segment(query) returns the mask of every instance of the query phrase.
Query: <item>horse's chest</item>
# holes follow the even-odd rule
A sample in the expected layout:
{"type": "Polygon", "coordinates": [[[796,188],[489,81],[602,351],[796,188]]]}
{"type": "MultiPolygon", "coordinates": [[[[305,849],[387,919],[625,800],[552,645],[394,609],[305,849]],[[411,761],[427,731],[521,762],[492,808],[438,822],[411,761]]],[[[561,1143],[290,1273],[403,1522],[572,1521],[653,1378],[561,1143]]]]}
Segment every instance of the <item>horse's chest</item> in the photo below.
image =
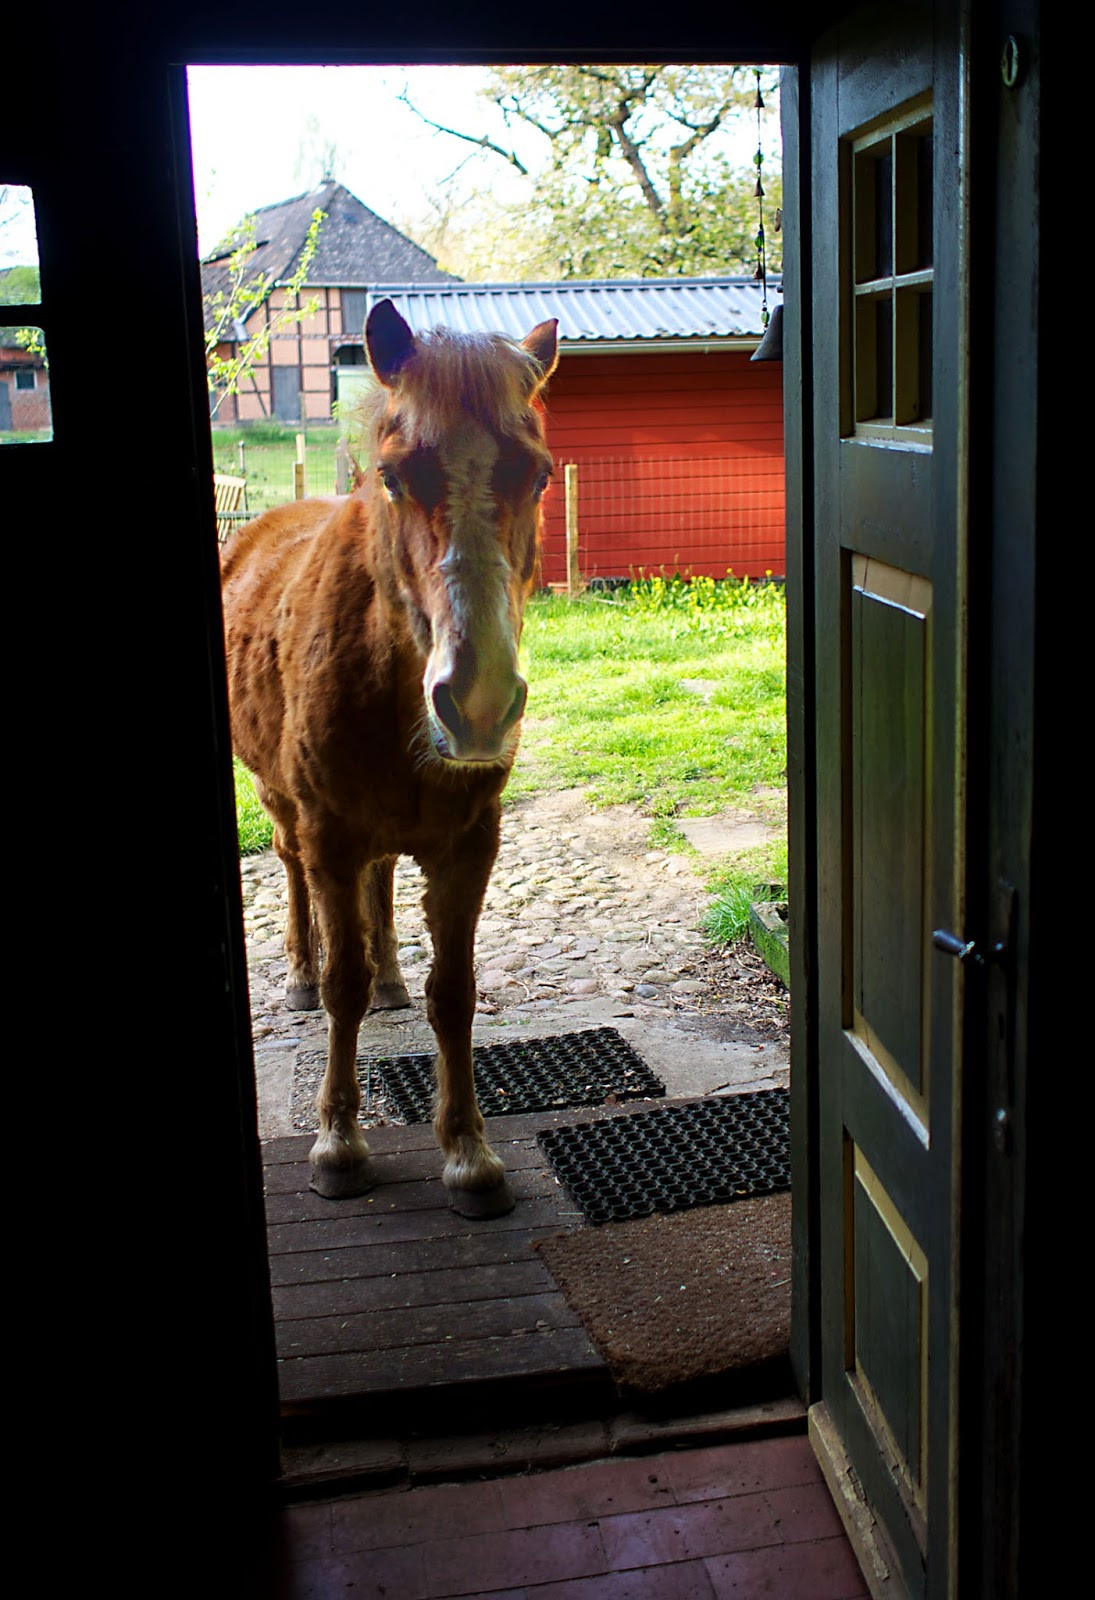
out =
{"type": "Polygon", "coordinates": [[[469,830],[498,797],[503,779],[493,776],[467,782],[432,781],[420,771],[420,762],[387,727],[372,730],[360,720],[350,719],[329,741],[317,736],[301,738],[295,754],[299,778],[297,789],[308,793],[316,809],[337,814],[368,843],[368,854],[414,854],[469,830]]]}

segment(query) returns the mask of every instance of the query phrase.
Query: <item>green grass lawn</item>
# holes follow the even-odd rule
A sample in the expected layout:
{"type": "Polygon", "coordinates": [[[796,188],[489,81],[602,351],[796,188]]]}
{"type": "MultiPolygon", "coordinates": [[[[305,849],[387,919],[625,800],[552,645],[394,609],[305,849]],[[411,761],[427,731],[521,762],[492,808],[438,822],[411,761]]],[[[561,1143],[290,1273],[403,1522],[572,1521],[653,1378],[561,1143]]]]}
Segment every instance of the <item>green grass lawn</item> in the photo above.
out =
{"type": "Polygon", "coordinates": [[[590,595],[576,602],[539,596],[529,606],[522,649],[523,665],[530,687],[521,750],[508,792],[514,794],[585,785],[594,804],[635,803],[655,818],[708,814],[730,804],[745,804],[756,789],[783,785],[785,760],[784,604],[782,588],[772,585],[663,584],[658,580],[604,599],[590,595]]]}
{"type": "MultiPolygon", "coordinates": [[[[636,804],[651,818],[652,840],[665,847],[688,849],[675,819],[710,814],[731,807],[764,811],[763,792],[785,786],[785,607],[782,587],[772,584],[652,579],[604,597],[589,595],[575,601],[543,594],[533,597],[526,612],[521,664],[530,686],[519,755],[506,794],[507,801],[541,791],[583,787],[595,805],[636,804]]],[[[740,920],[729,907],[747,902],[755,881],[786,881],[786,844],[782,836],[775,844],[725,862],[710,878],[714,909],[708,931],[719,943],[740,936],[740,920]]],[[[270,834],[242,768],[236,772],[242,850],[266,848],[270,834]]]]}
{"type": "MultiPolygon", "coordinates": [[[[575,602],[538,596],[527,611],[523,656],[530,689],[520,753],[506,793],[508,798],[544,789],[583,786],[597,805],[631,802],[651,816],[651,841],[667,848],[689,849],[675,819],[734,808],[782,814],[783,807],[760,795],[785,789],[785,607],[782,586],[696,580],[689,584],[655,578],[609,599],[589,596],[575,602]]],[[[749,904],[759,883],[787,883],[786,835],[783,829],[771,844],[741,852],[707,873],[711,904],[704,928],[713,943],[732,943],[746,935],[749,904]]]]}
{"type": "Polygon", "coordinates": [[[305,432],[305,486],[307,495],[329,495],[335,491],[335,459],[339,430],[331,425],[300,430],[290,425],[256,424],[245,427],[213,427],[212,434],[215,471],[235,476],[241,473],[239,446],[242,441],[244,449],[243,475],[248,479],[247,499],[248,509],[256,513],[294,499],[294,465],[296,458],[296,432],[305,432]]]}

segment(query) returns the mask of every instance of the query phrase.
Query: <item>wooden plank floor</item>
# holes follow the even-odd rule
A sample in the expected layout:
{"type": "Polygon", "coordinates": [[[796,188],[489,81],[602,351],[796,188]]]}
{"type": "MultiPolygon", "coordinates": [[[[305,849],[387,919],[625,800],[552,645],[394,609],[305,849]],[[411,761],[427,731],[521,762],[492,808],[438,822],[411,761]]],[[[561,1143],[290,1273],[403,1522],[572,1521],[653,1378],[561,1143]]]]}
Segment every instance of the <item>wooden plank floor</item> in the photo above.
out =
{"type": "Polygon", "coordinates": [[[538,1130],[613,1113],[602,1110],[490,1119],[490,1138],[504,1161],[518,1203],[510,1216],[480,1223],[463,1219],[449,1209],[440,1177],[441,1157],[429,1125],[391,1126],[368,1130],[379,1183],[369,1195],[332,1203],[308,1190],[310,1136],[277,1140],[264,1146],[267,1224],[283,1411],[291,1417],[336,1402],[433,1396],[463,1388],[510,1390],[528,1405],[538,1388],[611,1386],[605,1366],[533,1247],[533,1240],[581,1224],[582,1219],[535,1142],[538,1130]]]}

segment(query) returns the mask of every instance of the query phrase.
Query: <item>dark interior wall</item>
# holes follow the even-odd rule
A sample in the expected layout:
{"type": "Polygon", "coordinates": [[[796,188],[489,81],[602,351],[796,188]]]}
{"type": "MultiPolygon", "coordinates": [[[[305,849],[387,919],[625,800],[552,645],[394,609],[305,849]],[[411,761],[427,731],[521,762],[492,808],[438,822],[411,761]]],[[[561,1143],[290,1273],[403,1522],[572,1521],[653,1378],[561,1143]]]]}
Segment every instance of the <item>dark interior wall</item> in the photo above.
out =
{"type": "Polygon", "coordinates": [[[8,87],[2,177],[33,186],[55,430],[52,444],[7,447],[0,462],[13,672],[20,682],[8,726],[21,825],[12,896],[28,933],[35,1012],[24,1048],[37,1086],[56,1081],[58,1104],[26,1118],[24,1179],[56,1196],[69,1216],[58,1233],[21,1229],[35,1389],[50,1396],[56,1419],[36,1435],[45,1482],[67,1467],[87,1486],[89,1454],[131,1509],[179,1529],[208,1487],[207,1508],[245,1509],[274,1469],[274,1387],[262,1257],[253,1248],[261,1215],[219,629],[208,444],[194,420],[204,418],[193,240],[180,236],[173,155],[182,130],[166,64],[145,54],[107,7],[90,33],[76,25],[67,52],[26,51],[42,70],[8,87]],[[107,376],[137,398],[120,437],[107,376]]]}

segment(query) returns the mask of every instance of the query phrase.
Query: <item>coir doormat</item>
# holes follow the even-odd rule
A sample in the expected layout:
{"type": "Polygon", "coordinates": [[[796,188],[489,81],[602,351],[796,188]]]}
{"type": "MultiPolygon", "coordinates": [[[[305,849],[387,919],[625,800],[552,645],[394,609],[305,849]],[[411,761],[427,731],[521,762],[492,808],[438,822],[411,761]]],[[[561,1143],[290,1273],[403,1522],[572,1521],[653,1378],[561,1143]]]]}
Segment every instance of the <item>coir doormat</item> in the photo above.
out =
{"type": "Polygon", "coordinates": [[[598,1123],[543,1131],[537,1137],[559,1178],[589,1221],[598,1224],[723,1203],[790,1188],[789,1097],[785,1088],[733,1095],[613,1117],[598,1123]]]}
{"type": "Polygon", "coordinates": [[[791,1195],[783,1193],[668,1216],[659,1215],[599,1228],[583,1228],[538,1241],[535,1246],[605,1360],[618,1387],[646,1396],[680,1392],[681,1387],[718,1379],[719,1404],[747,1404],[790,1392],[788,1356],[791,1309],[791,1195]]]}
{"type": "MultiPolygon", "coordinates": [[[[473,1048],[477,1098],[484,1117],[597,1106],[609,1101],[664,1097],[665,1085],[615,1029],[606,1027],[549,1037],[473,1048]]],[[[370,1064],[393,1115],[407,1124],[431,1121],[433,1115],[434,1054],[418,1053],[378,1060],[370,1064]]]]}

